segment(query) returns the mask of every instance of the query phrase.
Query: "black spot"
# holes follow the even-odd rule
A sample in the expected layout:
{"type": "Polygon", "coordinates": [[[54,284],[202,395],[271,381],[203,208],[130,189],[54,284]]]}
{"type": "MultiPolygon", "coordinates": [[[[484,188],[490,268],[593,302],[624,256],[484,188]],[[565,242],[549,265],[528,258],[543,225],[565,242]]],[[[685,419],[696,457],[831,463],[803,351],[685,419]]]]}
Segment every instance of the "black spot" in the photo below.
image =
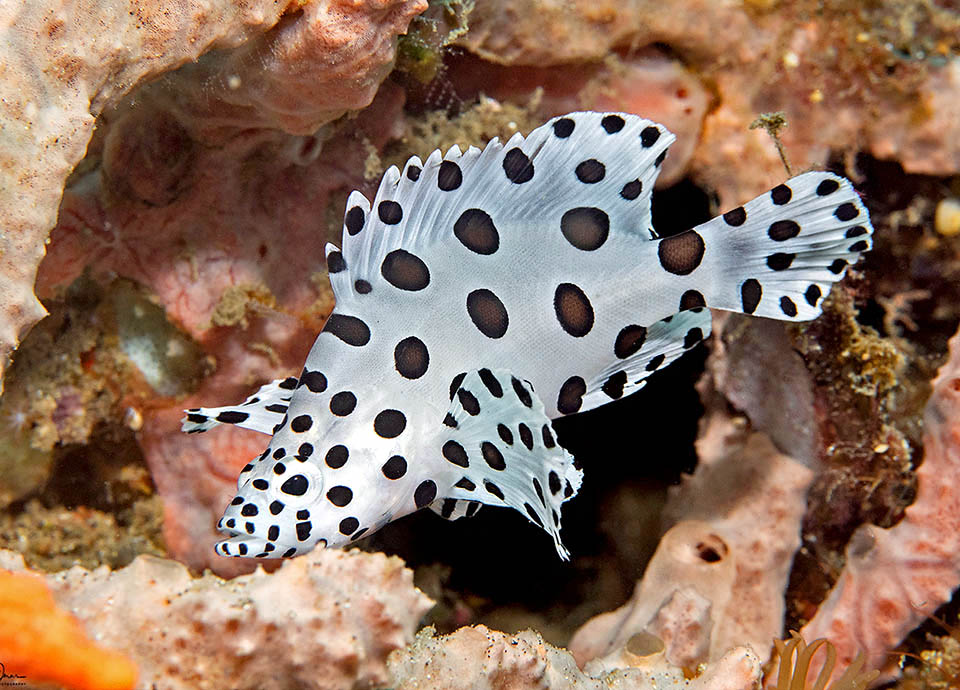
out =
{"type": "Polygon", "coordinates": [[[560,479],[558,475],[555,471],[551,470],[548,475],[548,482],[550,490],[553,495],[557,495],[561,491],[562,487],[560,479]]]}
{"type": "Polygon", "coordinates": [[[253,522],[245,522],[244,527],[245,531],[249,534],[254,534],[255,530],[255,526],[253,522]]]}
{"type": "Polygon", "coordinates": [[[518,426],[518,430],[520,438],[524,446],[529,450],[533,450],[533,437],[532,432],[528,426],[522,422],[518,426]]]}
{"type": "Polygon", "coordinates": [[[860,236],[867,234],[867,230],[862,226],[855,226],[848,229],[845,234],[845,238],[852,238],[860,236]]]}
{"type": "Polygon", "coordinates": [[[795,221],[789,220],[780,220],[771,224],[768,229],[768,236],[775,241],[782,242],[791,239],[799,234],[801,228],[795,221]]]}
{"type": "Polygon", "coordinates": [[[352,534],[359,528],[359,521],[353,517],[349,517],[342,520],[339,524],[339,532],[347,537],[352,534]]]}
{"type": "Polygon", "coordinates": [[[466,412],[472,416],[478,415],[481,412],[479,403],[476,397],[469,391],[461,387],[457,392],[457,396],[460,403],[466,412]]]}
{"type": "Polygon", "coordinates": [[[359,279],[354,282],[354,287],[357,293],[362,294],[367,294],[371,292],[372,288],[371,284],[367,280],[359,279]]]}
{"type": "Polygon", "coordinates": [[[243,422],[249,418],[249,414],[244,412],[232,411],[225,411],[218,414],[216,420],[223,423],[238,424],[243,422]]]}
{"type": "Polygon", "coordinates": [[[515,377],[511,377],[511,384],[517,397],[524,406],[528,408],[532,408],[532,397],[529,391],[525,388],[520,380],[515,377]]]}
{"type": "Polygon", "coordinates": [[[693,327],[685,335],[683,345],[684,349],[688,349],[692,347],[702,340],[703,340],[703,331],[698,327],[693,327]]]}
{"type": "MultiPolygon", "coordinates": [[[[248,472],[253,469],[253,465],[249,463],[248,464],[244,466],[241,470],[241,474],[248,472]]],[[[257,460],[262,460],[264,456],[263,455],[257,460]]]]}
{"type": "Polygon", "coordinates": [[[349,451],[347,447],[341,444],[338,444],[331,447],[325,455],[325,462],[327,466],[334,469],[338,469],[344,466],[348,460],[349,456],[349,451]]]}
{"type": "Polygon", "coordinates": [[[300,445],[298,451],[298,455],[305,459],[311,456],[314,449],[311,443],[304,443],[300,445]]]}
{"type": "Polygon", "coordinates": [[[796,255],[792,253],[782,253],[778,252],[767,257],[766,262],[770,270],[779,271],[787,270],[791,265],[796,255]]]}
{"type": "Polygon", "coordinates": [[[269,505],[269,510],[272,515],[276,515],[283,511],[285,505],[281,501],[275,500],[269,505]]]}
{"type": "Polygon", "coordinates": [[[362,537],[366,531],[367,533],[368,528],[363,528],[358,531],[351,536],[351,541],[355,541],[362,537]]]}
{"type": "Polygon", "coordinates": [[[658,256],[662,267],[668,272],[678,275],[687,275],[693,272],[701,263],[705,249],[705,243],[701,236],[692,229],[659,241],[658,256]]]}
{"type": "Polygon", "coordinates": [[[240,554],[243,555],[247,555],[248,551],[248,549],[247,544],[243,543],[241,543],[238,548],[240,554]]]}
{"type": "Polygon", "coordinates": [[[564,493],[564,498],[568,498],[573,495],[574,491],[572,485],[568,479],[565,484],[564,493]]]}
{"type": "Polygon", "coordinates": [[[859,211],[854,204],[849,202],[840,205],[835,211],[834,215],[840,220],[845,222],[854,219],[859,215],[859,211]]]}
{"type": "Polygon", "coordinates": [[[296,516],[297,520],[307,520],[310,518],[310,514],[309,510],[305,509],[297,510],[296,516]]]}
{"type": "Polygon", "coordinates": [[[408,379],[418,379],[426,373],[429,363],[429,353],[423,341],[413,335],[399,342],[394,351],[394,358],[397,371],[404,377],[408,379]]]}
{"type": "Polygon", "coordinates": [[[289,390],[293,390],[298,386],[298,381],[296,377],[288,377],[278,384],[281,389],[289,390]]]}
{"type": "Polygon", "coordinates": [[[587,159],[578,164],[575,170],[575,174],[580,181],[586,184],[592,184],[597,183],[604,179],[605,175],[605,165],[596,159],[587,159]]]}
{"type": "Polygon", "coordinates": [[[420,166],[413,165],[409,165],[406,170],[406,175],[409,180],[415,182],[419,179],[422,169],[420,166]]]}
{"type": "Polygon", "coordinates": [[[605,115],[601,121],[601,125],[608,134],[613,134],[622,130],[625,125],[624,119],[618,115],[605,115]]]}
{"type": "Polygon", "coordinates": [[[416,489],[414,495],[415,504],[418,509],[422,508],[433,502],[437,495],[437,486],[434,481],[428,479],[420,483],[416,489]]]}
{"type": "Polygon", "coordinates": [[[331,488],[326,495],[330,502],[339,507],[343,507],[350,503],[353,497],[353,491],[348,487],[339,485],[331,488]]]}
{"type": "Polygon", "coordinates": [[[279,525],[271,525],[268,530],[268,538],[270,541],[274,541],[278,539],[279,535],[279,525]]]}
{"type": "Polygon", "coordinates": [[[193,413],[188,413],[187,418],[188,421],[197,424],[202,424],[207,422],[208,418],[206,415],[193,413]]]}
{"type": "Polygon", "coordinates": [[[517,184],[522,184],[532,179],[534,172],[534,167],[532,162],[520,148],[514,148],[506,153],[502,164],[505,173],[508,179],[517,184]]]}
{"type": "Polygon", "coordinates": [[[869,246],[867,242],[862,240],[855,243],[849,247],[849,252],[860,252],[866,250],[869,246]]]}
{"type": "Polygon", "coordinates": [[[253,487],[259,490],[265,490],[269,488],[269,484],[265,479],[257,478],[259,479],[254,479],[252,483],[253,487]]]}
{"type": "Polygon", "coordinates": [[[277,475],[281,475],[285,473],[286,469],[286,465],[283,463],[276,463],[273,468],[273,472],[277,475]]]}
{"type": "Polygon", "coordinates": [[[381,265],[381,275],[393,286],[406,291],[418,291],[424,289],[430,283],[430,273],[425,263],[418,257],[402,249],[397,249],[388,253],[381,265]]]}
{"type": "Polygon", "coordinates": [[[285,558],[289,558],[295,555],[297,551],[295,547],[291,547],[283,553],[282,557],[285,558]]]}
{"type": "Polygon", "coordinates": [[[481,504],[476,501],[468,501],[467,508],[465,514],[466,517],[472,517],[476,513],[479,508],[481,504]]]}
{"type": "Polygon", "coordinates": [[[847,265],[847,261],[843,259],[838,258],[832,262],[828,268],[833,274],[839,275],[844,269],[847,265]]]}
{"type": "Polygon", "coordinates": [[[242,496],[238,495],[233,498],[230,505],[239,505],[243,503],[244,502],[244,498],[242,496]]]}
{"type": "Polygon", "coordinates": [[[786,185],[782,184],[773,188],[770,192],[772,202],[776,205],[785,205],[792,199],[792,190],[786,185]]]}
{"type": "Polygon", "coordinates": [[[552,433],[551,432],[548,424],[544,424],[542,428],[542,437],[544,445],[547,449],[551,449],[555,447],[556,443],[552,433]]]}
{"type": "Polygon", "coordinates": [[[231,529],[235,528],[236,523],[235,519],[231,518],[230,518],[225,523],[227,527],[231,529]]]}
{"type": "Polygon", "coordinates": [[[643,147],[648,148],[654,145],[658,140],[661,134],[659,129],[654,126],[647,126],[642,131],[640,135],[641,143],[643,147]]]}
{"type": "Polygon", "coordinates": [[[530,517],[535,523],[541,527],[544,527],[541,519],[537,514],[534,509],[529,503],[525,502],[524,507],[530,517]]]}
{"type": "Polygon", "coordinates": [[[328,273],[334,274],[342,271],[346,269],[346,264],[341,252],[337,251],[332,251],[327,257],[327,261],[328,273]]]}
{"type": "Polygon", "coordinates": [[[461,372],[454,377],[451,381],[449,391],[449,399],[452,401],[456,393],[463,381],[466,375],[466,372],[461,372]]]}
{"type": "Polygon", "coordinates": [[[562,233],[569,243],[580,250],[589,251],[595,250],[603,245],[608,237],[610,224],[608,215],[602,210],[592,207],[578,207],[565,212],[561,218],[560,227],[562,233]]]}
{"type": "Polygon", "coordinates": [[[299,383],[298,387],[306,386],[310,392],[316,393],[320,393],[326,390],[328,383],[324,374],[318,371],[307,371],[305,368],[299,379],[299,383]]]}
{"type": "Polygon", "coordinates": [[[449,519],[453,513],[456,508],[457,504],[457,500],[448,498],[443,501],[441,508],[441,516],[447,519],[449,519]]]}
{"type": "Polygon", "coordinates": [[[405,476],[407,469],[407,463],[404,457],[398,455],[394,455],[385,462],[381,468],[383,475],[390,480],[395,480],[405,476]]]}
{"type": "Polygon", "coordinates": [[[388,200],[380,201],[378,208],[378,214],[381,221],[388,225],[395,225],[401,222],[403,215],[402,207],[396,201],[388,200]]]}
{"type": "Polygon", "coordinates": [[[276,403],[275,403],[266,406],[265,409],[268,411],[273,412],[279,414],[283,414],[287,412],[288,406],[276,403]]]}
{"type": "Polygon", "coordinates": [[[586,392],[586,385],[584,379],[579,376],[571,376],[562,385],[558,397],[557,407],[559,412],[563,414],[572,414],[578,411],[582,405],[582,397],[586,392]]]}
{"type": "Polygon", "coordinates": [[[505,306],[499,298],[491,291],[487,289],[477,289],[468,294],[466,303],[468,314],[474,324],[481,333],[490,338],[495,339],[502,337],[507,331],[509,319],[505,306]]]}
{"type": "Polygon", "coordinates": [[[499,233],[490,215],[480,209],[472,208],[463,212],[454,224],[454,235],[467,249],[482,255],[489,255],[495,253],[499,247],[499,233]]]}
{"type": "Polygon", "coordinates": [[[442,446],[442,454],[445,459],[455,465],[465,468],[469,467],[468,457],[463,447],[457,441],[449,440],[442,446]]]}
{"type": "Polygon", "coordinates": [[[370,330],[366,323],[357,317],[344,315],[333,312],[328,319],[322,330],[333,335],[349,345],[357,347],[366,345],[370,339],[370,330]]]}
{"type": "Polygon", "coordinates": [[[690,289],[684,292],[681,298],[679,308],[680,311],[706,307],[705,297],[699,291],[690,289]]]}
{"type": "Polygon", "coordinates": [[[504,495],[501,489],[495,484],[485,479],[483,483],[487,492],[495,496],[501,500],[504,500],[504,495]]]}
{"type": "Polygon", "coordinates": [[[627,375],[625,371],[620,371],[611,375],[602,386],[601,390],[612,399],[618,399],[623,396],[624,388],[627,382],[627,375]]]}
{"type": "Polygon", "coordinates": [[[642,191],[642,183],[638,178],[624,185],[620,192],[621,197],[627,200],[634,200],[639,197],[642,191]]]}
{"type": "Polygon", "coordinates": [[[452,414],[448,412],[445,416],[443,420],[443,424],[451,428],[458,428],[458,424],[452,414]]]}
{"type": "Polygon", "coordinates": [[[250,517],[258,515],[258,510],[257,506],[251,503],[246,503],[248,504],[244,505],[240,512],[240,514],[246,517],[250,517]]]}
{"type": "Polygon", "coordinates": [[[646,340],[647,330],[645,327],[637,325],[628,325],[620,331],[615,341],[614,348],[615,355],[620,359],[625,359],[631,356],[640,350],[646,340]]]}
{"type": "Polygon", "coordinates": [[[540,502],[544,506],[546,506],[546,502],[542,487],[538,479],[535,476],[532,481],[534,488],[540,502]]]}
{"type": "Polygon", "coordinates": [[[557,319],[564,331],[575,337],[583,337],[590,332],[594,324],[594,312],[591,304],[585,293],[576,285],[569,283],[562,283],[556,288],[554,298],[554,306],[557,319]]]}
{"type": "Polygon", "coordinates": [[[661,366],[665,359],[665,354],[658,354],[650,359],[645,368],[646,371],[654,371],[661,366]]]}
{"type": "Polygon", "coordinates": [[[468,491],[472,491],[477,487],[468,477],[463,477],[454,485],[458,488],[468,491]]]}
{"type": "Polygon", "coordinates": [[[300,522],[296,524],[296,533],[299,541],[305,541],[309,538],[312,528],[312,522],[300,522]]]}
{"type": "Polygon", "coordinates": [[[745,209],[741,206],[731,210],[723,214],[723,220],[729,225],[735,227],[743,225],[745,223],[747,216],[745,209]]]}
{"type": "Polygon", "coordinates": [[[291,430],[298,433],[302,433],[308,430],[312,427],[313,419],[308,415],[300,415],[291,420],[291,430]]]}
{"type": "Polygon", "coordinates": [[[833,179],[825,179],[817,186],[816,193],[820,196],[824,196],[834,193],[839,187],[839,183],[833,179]]]}
{"type": "Polygon", "coordinates": [[[817,303],[822,295],[820,287],[814,283],[809,286],[804,294],[806,300],[812,307],[816,307],[817,303]]]}
{"type": "Polygon", "coordinates": [[[305,494],[309,485],[307,478],[301,474],[290,476],[281,486],[281,491],[289,495],[300,496],[305,494]]]}
{"type": "Polygon", "coordinates": [[[443,191],[451,191],[455,190],[461,186],[463,179],[462,173],[459,165],[452,161],[443,161],[439,167],[437,184],[439,189],[443,191]]]}
{"type": "Polygon", "coordinates": [[[758,306],[762,295],[762,288],[760,283],[756,279],[750,278],[745,281],[741,286],[741,299],[743,312],[747,314],[753,314],[758,306]]]}
{"type": "Polygon", "coordinates": [[[657,157],[654,162],[655,167],[659,167],[665,159],[669,149],[664,149],[657,157]]]}
{"type": "Polygon", "coordinates": [[[506,469],[506,464],[502,454],[493,443],[484,440],[481,444],[481,452],[484,459],[488,466],[495,470],[501,471],[506,469]]]}
{"type": "Polygon", "coordinates": [[[493,373],[488,368],[481,368],[478,373],[481,380],[490,393],[497,398],[503,398],[503,390],[499,381],[493,373]]]}
{"type": "Polygon", "coordinates": [[[388,409],[382,411],[376,415],[374,422],[374,429],[377,434],[384,438],[394,438],[400,435],[404,430],[406,426],[406,417],[401,411],[393,409],[388,409]]]}
{"type": "Polygon", "coordinates": [[[510,429],[505,425],[499,422],[497,426],[497,431],[502,441],[503,441],[508,445],[512,445],[514,441],[513,435],[510,429]]]}
{"type": "Polygon", "coordinates": [[[572,134],[575,128],[575,122],[569,118],[560,118],[553,123],[554,134],[559,138],[567,138],[572,134]]]}
{"type": "Polygon", "coordinates": [[[789,317],[795,317],[797,314],[797,309],[795,304],[788,296],[783,296],[780,300],[780,307],[783,313],[789,317]]]}
{"type": "Polygon", "coordinates": [[[363,229],[365,221],[365,215],[363,209],[357,205],[348,210],[345,216],[345,226],[350,236],[358,234],[363,229]]]}
{"type": "Polygon", "coordinates": [[[352,392],[346,391],[342,391],[332,396],[330,403],[330,407],[331,413],[337,416],[346,416],[353,412],[356,406],[357,402],[356,396],[352,392]]]}

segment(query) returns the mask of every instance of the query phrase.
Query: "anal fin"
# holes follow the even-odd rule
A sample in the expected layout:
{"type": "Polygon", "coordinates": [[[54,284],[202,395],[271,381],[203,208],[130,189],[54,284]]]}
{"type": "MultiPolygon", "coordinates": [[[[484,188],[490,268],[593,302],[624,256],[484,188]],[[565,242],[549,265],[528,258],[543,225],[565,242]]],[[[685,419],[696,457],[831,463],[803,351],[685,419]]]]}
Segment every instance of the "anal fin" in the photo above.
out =
{"type": "MultiPolygon", "coordinates": [[[[573,457],[557,443],[543,405],[530,384],[504,370],[481,369],[467,374],[454,394],[438,443],[442,457],[462,472],[462,478],[453,485],[444,498],[468,503],[463,514],[468,514],[470,502],[515,508],[551,535],[560,558],[567,560],[569,555],[560,538],[560,516],[562,503],[575,495],[580,487],[582,472],[573,465],[573,457]]],[[[435,504],[443,516],[444,501],[438,500],[435,504]]],[[[452,506],[450,516],[460,508],[452,506]]]]}
{"type": "Polygon", "coordinates": [[[441,501],[436,501],[429,506],[432,511],[443,518],[451,521],[456,520],[462,517],[473,517],[482,505],[477,501],[460,500],[452,498],[446,498],[441,501]]]}
{"type": "Polygon", "coordinates": [[[193,408],[185,410],[186,415],[182,420],[181,430],[187,433],[195,433],[204,432],[221,424],[228,424],[272,435],[276,426],[283,418],[293,391],[298,386],[298,380],[295,376],[276,380],[264,385],[240,404],[213,408],[193,408]]]}

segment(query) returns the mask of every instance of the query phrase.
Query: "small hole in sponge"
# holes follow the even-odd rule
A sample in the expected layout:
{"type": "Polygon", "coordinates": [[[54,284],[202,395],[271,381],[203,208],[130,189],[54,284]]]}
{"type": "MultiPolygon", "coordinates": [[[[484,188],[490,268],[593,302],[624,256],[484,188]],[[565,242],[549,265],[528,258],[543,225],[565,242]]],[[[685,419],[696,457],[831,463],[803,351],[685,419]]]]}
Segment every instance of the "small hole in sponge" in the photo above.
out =
{"type": "Polygon", "coordinates": [[[703,561],[709,563],[715,563],[724,559],[728,553],[728,549],[724,541],[719,537],[715,535],[711,535],[696,544],[695,549],[697,556],[703,561]]]}

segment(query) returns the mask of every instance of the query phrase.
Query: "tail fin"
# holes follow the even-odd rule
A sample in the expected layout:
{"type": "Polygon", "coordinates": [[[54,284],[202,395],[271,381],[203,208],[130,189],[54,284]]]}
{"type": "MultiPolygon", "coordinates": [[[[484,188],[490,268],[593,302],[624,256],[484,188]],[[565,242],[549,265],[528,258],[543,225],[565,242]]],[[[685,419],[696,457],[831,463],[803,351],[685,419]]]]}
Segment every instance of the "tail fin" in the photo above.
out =
{"type": "Polygon", "coordinates": [[[856,263],[862,253],[870,249],[873,229],[866,209],[848,180],[826,172],[809,172],[790,179],[770,192],[693,229],[711,249],[703,259],[711,264],[710,275],[717,276],[704,295],[709,307],[783,320],[801,321],[813,319],[820,314],[822,301],[828,294],[832,284],[842,278],[848,266],[856,263]]]}

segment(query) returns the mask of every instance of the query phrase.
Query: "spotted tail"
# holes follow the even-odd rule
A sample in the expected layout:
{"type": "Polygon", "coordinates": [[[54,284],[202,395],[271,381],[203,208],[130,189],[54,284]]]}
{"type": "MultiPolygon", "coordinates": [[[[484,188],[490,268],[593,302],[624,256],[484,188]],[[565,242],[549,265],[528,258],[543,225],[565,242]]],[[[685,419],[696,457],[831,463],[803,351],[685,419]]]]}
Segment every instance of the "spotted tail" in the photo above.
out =
{"type": "Polygon", "coordinates": [[[794,177],[761,196],[687,232],[662,240],[659,248],[661,262],[681,264],[698,254],[702,267],[690,276],[708,277],[704,292],[688,291],[684,296],[690,306],[700,306],[704,299],[708,307],[783,320],[806,321],[820,315],[822,302],[832,287],[871,245],[872,228],[868,213],[848,179],[824,172],[811,172],[794,177]]]}

